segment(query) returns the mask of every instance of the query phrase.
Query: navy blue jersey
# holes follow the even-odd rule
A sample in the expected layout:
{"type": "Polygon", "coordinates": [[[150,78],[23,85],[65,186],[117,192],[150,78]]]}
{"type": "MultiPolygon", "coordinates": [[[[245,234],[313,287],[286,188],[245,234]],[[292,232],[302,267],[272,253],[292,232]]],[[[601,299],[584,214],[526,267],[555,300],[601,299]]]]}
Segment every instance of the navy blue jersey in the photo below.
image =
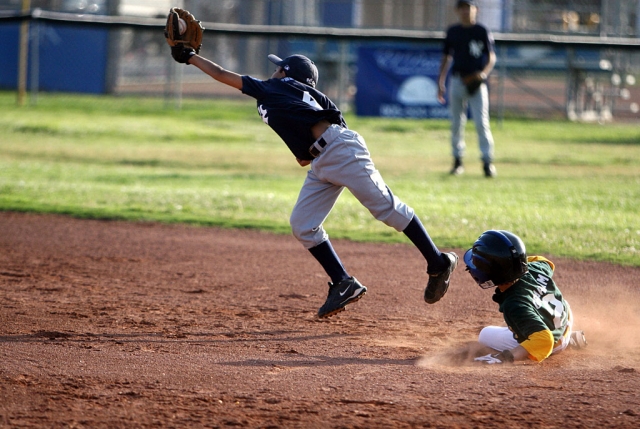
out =
{"type": "Polygon", "coordinates": [[[315,141],[311,131],[312,126],[322,120],[326,120],[332,124],[337,124],[346,128],[346,123],[340,111],[331,100],[322,93],[311,87],[287,77],[282,79],[274,78],[264,81],[248,76],[242,76],[242,92],[256,99],[258,111],[264,122],[272,128],[286,144],[296,157],[303,160],[313,160],[309,152],[309,148],[315,141]]]}
{"type": "Polygon", "coordinates": [[[453,58],[452,73],[457,73],[463,76],[481,71],[488,62],[489,53],[494,51],[494,42],[493,37],[487,28],[479,24],[475,24],[468,27],[463,27],[460,23],[450,27],[447,31],[446,37],[444,41],[443,52],[446,55],[451,55],[453,58]]]}

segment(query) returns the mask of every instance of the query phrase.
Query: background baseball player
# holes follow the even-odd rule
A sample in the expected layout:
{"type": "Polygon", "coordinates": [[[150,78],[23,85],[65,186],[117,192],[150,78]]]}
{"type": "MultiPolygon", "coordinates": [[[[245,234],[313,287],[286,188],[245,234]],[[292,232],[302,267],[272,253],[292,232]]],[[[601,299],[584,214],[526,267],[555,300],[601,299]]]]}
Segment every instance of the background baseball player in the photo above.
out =
{"type": "Polygon", "coordinates": [[[525,246],[519,237],[508,231],[489,230],[484,232],[464,255],[465,268],[482,289],[495,288],[493,300],[497,303],[507,325],[506,327],[488,326],[482,329],[478,338],[481,344],[499,352],[476,358],[475,360],[490,363],[510,362],[529,359],[540,362],[552,354],[560,353],[571,343],[577,347],[584,347],[587,343],[581,330],[572,333],[573,319],[570,307],[553,279],[555,267],[552,262],[541,256],[527,256],[525,246]]]}
{"type": "Polygon", "coordinates": [[[341,113],[331,100],[315,88],[318,81],[318,70],[311,60],[299,54],[282,59],[274,55],[267,56],[277,67],[270,79],[264,81],[232,72],[199,55],[191,42],[173,43],[169,39],[175,32],[170,12],[166,32],[172,55],[176,62],[193,65],[213,78],[256,99],[258,111],[263,121],[275,131],[289,148],[301,166],[311,166],[290,217],[293,234],[322,266],[330,278],[329,291],[325,304],[318,310],[318,317],[327,317],[342,311],[346,305],[360,299],[368,289],[348,273],[336,253],[322,225],[344,188],[348,189],[377,219],[405,234],[417,247],[426,259],[429,278],[424,297],[427,303],[436,303],[448,289],[451,274],[456,267],[458,258],[455,253],[441,253],[428,234],[414,211],[391,192],[372,162],[364,139],[357,133],[349,129],[341,113]]]}
{"type": "Polygon", "coordinates": [[[444,42],[438,81],[438,98],[441,103],[445,104],[446,84],[447,75],[450,65],[452,73],[448,97],[451,120],[451,143],[454,162],[451,174],[458,175],[464,172],[463,159],[466,146],[464,135],[468,106],[475,124],[483,165],[483,170],[486,177],[495,177],[496,171],[493,161],[494,144],[489,121],[489,98],[486,80],[495,65],[494,40],[489,30],[476,22],[477,2],[472,0],[457,1],[456,11],[460,22],[448,28],[444,42]]]}

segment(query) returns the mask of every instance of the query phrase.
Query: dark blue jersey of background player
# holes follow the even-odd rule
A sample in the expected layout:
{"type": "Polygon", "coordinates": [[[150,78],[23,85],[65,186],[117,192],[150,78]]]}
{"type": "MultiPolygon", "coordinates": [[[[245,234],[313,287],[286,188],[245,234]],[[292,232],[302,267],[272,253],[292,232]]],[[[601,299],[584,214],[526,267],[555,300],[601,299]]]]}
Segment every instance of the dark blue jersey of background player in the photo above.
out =
{"type": "Polygon", "coordinates": [[[292,78],[272,78],[264,81],[248,76],[242,76],[242,92],[256,99],[258,111],[264,122],[276,132],[298,159],[305,160],[313,160],[308,148],[316,141],[311,130],[314,125],[323,120],[347,128],[346,123],[339,110],[332,101],[319,91],[292,78]]]}
{"type": "Polygon", "coordinates": [[[457,24],[450,27],[447,32],[443,47],[443,54],[453,56],[452,73],[457,73],[463,76],[478,72],[483,70],[489,61],[489,54],[494,51],[494,42],[491,33],[483,26],[479,24],[474,24],[470,26],[466,26],[461,24],[457,24]]]}

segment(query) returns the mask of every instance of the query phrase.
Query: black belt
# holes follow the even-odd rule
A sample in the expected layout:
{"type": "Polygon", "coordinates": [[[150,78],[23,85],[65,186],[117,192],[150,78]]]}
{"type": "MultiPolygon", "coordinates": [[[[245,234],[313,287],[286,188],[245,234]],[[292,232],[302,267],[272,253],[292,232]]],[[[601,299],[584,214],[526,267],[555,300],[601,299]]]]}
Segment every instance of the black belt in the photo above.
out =
{"type": "Polygon", "coordinates": [[[309,147],[309,152],[313,158],[315,158],[319,156],[327,144],[326,140],[322,137],[321,137],[309,147]]]}

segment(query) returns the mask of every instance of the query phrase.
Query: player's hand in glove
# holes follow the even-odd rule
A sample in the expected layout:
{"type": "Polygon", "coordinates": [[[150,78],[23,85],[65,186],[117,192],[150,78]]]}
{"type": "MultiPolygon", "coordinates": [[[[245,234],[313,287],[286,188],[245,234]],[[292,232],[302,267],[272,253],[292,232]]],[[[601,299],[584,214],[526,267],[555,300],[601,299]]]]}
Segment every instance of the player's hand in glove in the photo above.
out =
{"type": "Polygon", "coordinates": [[[196,19],[189,11],[179,8],[174,7],[169,12],[164,30],[164,34],[168,44],[173,48],[177,46],[189,47],[194,49],[196,54],[198,54],[202,45],[203,34],[204,28],[199,20],[196,19]],[[185,21],[186,27],[182,35],[180,32],[179,18],[185,21]]]}
{"type": "Polygon", "coordinates": [[[480,73],[475,73],[467,75],[462,78],[462,81],[466,88],[469,95],[473,95],[478,89],[486,79],[486,74],[478,72],[480,73]]]}
{"type": "Polygon", "coordinates": [[[474,361],[488,363],[486,364],[490,364],[513,363],[514,359],[513,354],[508,350],[499,353],[491,354],[475,358],[474,361]]]}
{"type": "Polygon", "coordinates": [[[174,60],[179,63],[185,64],[189,64],[189,60],[192,56],[196,55],[196,51],[192,48],[188,47],[184,47],[184,46],[180,44],[171,48],[171,53],[174,60]]]}

